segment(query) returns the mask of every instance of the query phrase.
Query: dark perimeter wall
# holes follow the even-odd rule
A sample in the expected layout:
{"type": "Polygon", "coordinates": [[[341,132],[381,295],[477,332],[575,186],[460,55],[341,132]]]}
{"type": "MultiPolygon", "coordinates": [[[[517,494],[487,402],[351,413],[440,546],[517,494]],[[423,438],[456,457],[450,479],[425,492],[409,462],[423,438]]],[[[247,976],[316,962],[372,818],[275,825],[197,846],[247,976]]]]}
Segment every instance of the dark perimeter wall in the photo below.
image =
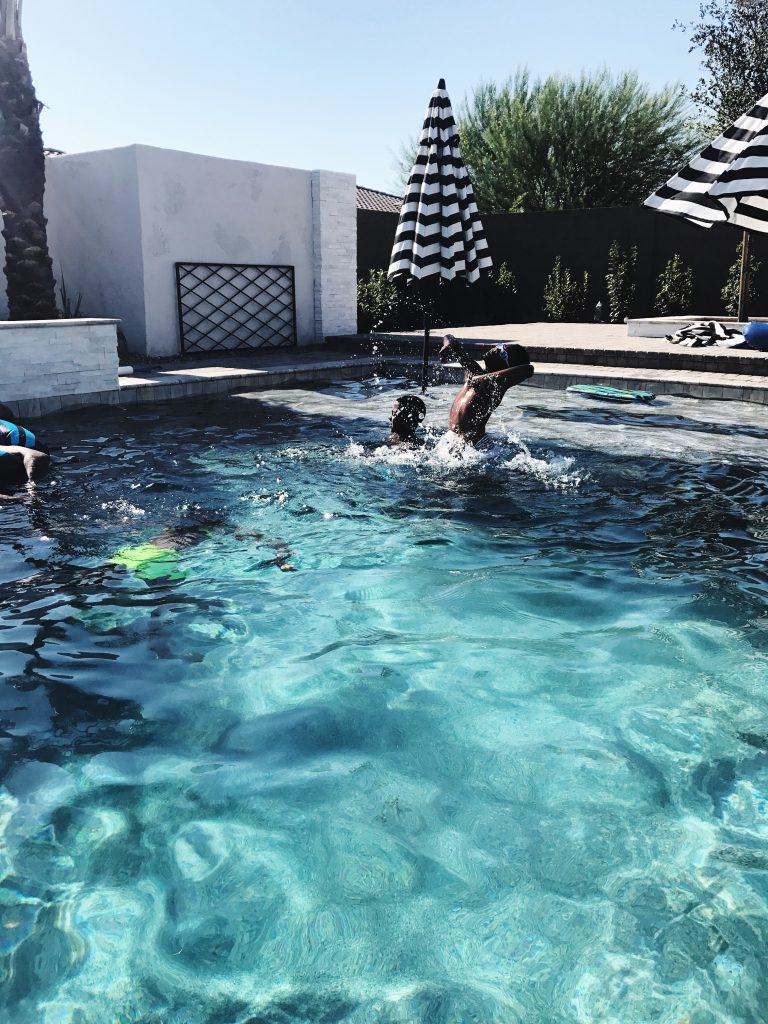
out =
{"type": "MultiPolygon", "coordinates": [[[[697,228],[680,219],[638,207],[486,215],[482,218],[495,267],[505,260],[516,277],[517,293],[511,300],[504,322],[522,322],[541,319],[543,288],[557,256],[579,276],[586,269],[590,274],[589,310],[601,299],[607,314],[605,279],[609,247],[615,238],[624,248],[638,246],[635,315],[652,315],[658,277],[667,262],[676,252],[693,271],[694,287],[693,313],[705,316],[724,313],[720,293],[735,257],[741,231],[725,224],[708,229],[697,228]]],[[[371,269],[387,269],[398,218],[395,214],[359,210],[358,215],[358,274],[363,276],[371,269]]],[[[763,265],[756,281],[758,295],[757,308],[748,310],[754,315],[768,315],[768,237],[751,234],[751,251],[763,265]]],[[[467,324],[489,322],[484,307],[483,289],[462,288],[460,319],[467,324]]]]}

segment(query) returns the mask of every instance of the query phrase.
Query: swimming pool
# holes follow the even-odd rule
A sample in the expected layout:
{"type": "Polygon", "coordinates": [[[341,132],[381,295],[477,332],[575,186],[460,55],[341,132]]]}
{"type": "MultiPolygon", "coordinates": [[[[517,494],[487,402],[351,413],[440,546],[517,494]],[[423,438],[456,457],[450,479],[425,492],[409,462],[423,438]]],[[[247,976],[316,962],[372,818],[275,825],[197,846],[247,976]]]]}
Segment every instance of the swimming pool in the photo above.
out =
{"type": "MultiPolygon", "coordinates": [[[[50,424],[48,440],[64,447],[52,482],[25,504],[4,506],[0,550],[0,828],[0,1018],[14,1024],[286,1024],[296,1022],[703,1024],[764,1021],[768,995],[764,956],[768,934],[767,413],[757,407],[671,398],[648,408],[607,406],[529,387],[516,388],[490,423],[502,449],[494,458],[461,460],[430,441],[423,453],[376,452],[393,395],[406,385],[373,381],[310,392],[286,390],[195,404],[73,414],[50,424]],[[178,551],[173,578],[146,579],[113,561],[115,554],[181,525],[194,539],[178,551]]],[[[438,387],[427,396],[429,425],[444,424],[452,389],[438,387]]]]}

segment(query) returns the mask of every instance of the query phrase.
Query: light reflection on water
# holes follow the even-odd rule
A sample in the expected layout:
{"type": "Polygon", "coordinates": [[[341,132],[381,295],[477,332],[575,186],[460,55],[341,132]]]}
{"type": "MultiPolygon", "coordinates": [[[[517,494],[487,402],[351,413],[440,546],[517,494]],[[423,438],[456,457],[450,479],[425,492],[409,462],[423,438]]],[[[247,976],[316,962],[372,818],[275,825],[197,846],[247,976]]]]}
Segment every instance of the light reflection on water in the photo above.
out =
{"type": "Polygon", "coordinates": [[[382,450],[392,388],[346,385],[317,392],[280,391],[201,405],[72,415],[50,427],[52,445],[63,445],[54,482],[26,502],[2,508],[0,675],[0,957],[2,1018],[11,1024],[375,1022],[759,1022],[768,1003],[763,959],[768,930],[768,703],[766,696],[767,415],[754,407],[670,399],[645,410],[608,407],[529,388],[518,388],[492,422],[500,450],[492,459],[456,454],[439,441],[451,390],[437,387],[428,396],[429,443],[417,453],[382,450]],[[179,553],[177,578],[149,580],[109,562],[114,553],[179,525],[196,535],[179,553]],[[274,559],[286,549],[296,572],[280,572],[274,559]]]}

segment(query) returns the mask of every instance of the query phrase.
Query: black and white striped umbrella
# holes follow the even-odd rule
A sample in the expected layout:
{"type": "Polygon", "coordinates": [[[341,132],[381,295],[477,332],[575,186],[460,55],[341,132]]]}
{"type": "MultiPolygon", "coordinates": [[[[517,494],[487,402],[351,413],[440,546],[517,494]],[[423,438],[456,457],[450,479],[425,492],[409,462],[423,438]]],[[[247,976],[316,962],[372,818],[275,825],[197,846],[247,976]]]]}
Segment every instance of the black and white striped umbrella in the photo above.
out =
{"type": "Polygon", "coordinates": [[[424,122],[417,155],[408,183],[401,210],[388,273],[389,279],[402,275],[418,281],[436,275],[445,282],[462,275],[469,284],[477,281],[481,270],[490,268],[492,263],[470,180],[460,154],[458,134],[444,80],[441,79],[431,98],[424,122]]]}
{"type": "MultiPolygon", "coordinates": [[[[492,263],[469,176],[460,154],[458,134],[444,80],[440,79],[431,99],[426,113],[416,159],[410,175],[401,209],[388,271],[388,278],[407,277],[411,283],[446,282],[462,276],[469,285],[478,280],[482,270],[490,269],[492,263]]],[[[425,300],[422,384],[422,393],[426,390],[431,312],[431,302],[425,300]]]]}
{"type": "Polygon", "coordinates": [[[713,224],[728,222],[747,230],[768,233],[768,95],[766,95],[678,173],[646,200],[644,205],[684,218],[700,226],[710,228],[713,224]]]}

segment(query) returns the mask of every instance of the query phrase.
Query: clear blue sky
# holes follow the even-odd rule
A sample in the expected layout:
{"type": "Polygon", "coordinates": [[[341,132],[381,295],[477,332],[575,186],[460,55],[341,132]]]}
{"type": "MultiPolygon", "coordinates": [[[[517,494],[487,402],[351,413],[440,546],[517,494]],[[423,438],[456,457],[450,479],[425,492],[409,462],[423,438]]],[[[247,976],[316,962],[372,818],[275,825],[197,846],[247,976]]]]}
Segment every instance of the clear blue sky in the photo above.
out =
{"type": "Polygon", "coordinates": [[[697,13],[698,0],[613,0],[548,0],[539,3],[516,0],[386,0],[377,4],[359,0],[100,0],[24,0],[24,30],[38,96],[48,107],[42,116],[45,144],[71,152],[141,143],[215,155],[310,169],[320,168],[355,173],[360,184],[389,191],[396,183],[395,156],[401,144],[417,133],[433,87],[444,76],[454,105],[482,79],[503,80],[522,64],[538,75],[596,69],[635,70],[654,88],[675,80],[691,86],[698,76],[698,57],[689,54],[685,34],[671,29],[674,20],[690,21],[697,13]]]}

